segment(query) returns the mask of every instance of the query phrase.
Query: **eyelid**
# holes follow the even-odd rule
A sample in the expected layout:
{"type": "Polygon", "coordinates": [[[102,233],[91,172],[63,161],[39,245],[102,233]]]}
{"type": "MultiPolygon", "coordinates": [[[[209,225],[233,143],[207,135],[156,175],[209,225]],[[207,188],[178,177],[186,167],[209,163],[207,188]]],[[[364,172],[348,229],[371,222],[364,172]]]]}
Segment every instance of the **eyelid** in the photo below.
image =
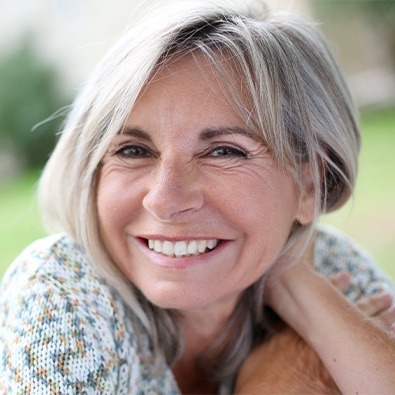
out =
{"type": "MultiPolygon", "coordinates": [[[[207,148],[200,156],[206,156],[210,155],[213,151],[220,149],[231,149],[239,152],[241,154],[239,155],[237,154],[233,156],[248,158],[249,154],[247,150],[237,145],[229,143],[230,142],[224,142],[220,143],[217,143],[207,148]]],[[[224,157],[226,156],[225,154],[224,157]]],[[[227,155],[230,156],[232,155],[227,155]]]]}
{"type": "Polygon", "coordinates": [[[146,146],[145,144],[139,143],[130,142],[126,142],[116,146],[112,151],[112,155],[116,156],[124,154],[121,152],[127,148],[133,148],[131,147],[142,149],[148,152],[146,156],[142,156],[139,158],[142,158],[156,156],[156,154],[151,148],[146,146]]]}
{"type": "Polygon", "coordinates": [[[142,146],[148,149],[152,149],[150,145],[153,145],[150,140],[140,138],[137,136],[130,135],[126,134],[119,134],[114,137],[114,138],[111,144],[111,146],[112,150],[116,150],[119,148],[130,145],[141,146],[142,146]]]}

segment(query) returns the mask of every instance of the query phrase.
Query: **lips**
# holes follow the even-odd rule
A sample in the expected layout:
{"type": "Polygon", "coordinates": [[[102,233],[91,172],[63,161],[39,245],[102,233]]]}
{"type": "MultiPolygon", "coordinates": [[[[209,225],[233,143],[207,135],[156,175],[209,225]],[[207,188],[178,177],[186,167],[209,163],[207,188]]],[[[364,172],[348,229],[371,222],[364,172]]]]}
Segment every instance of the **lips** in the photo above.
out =
{"type": "Polygon", "coordinates": [[[202,255],[211,251],[216,248],[219,243],[219,239],[210,239],[188,240],[180,240],[176,241],[152,239],[147,239],[147,244],[150,250],[155,251],[156,253],[170,257],[184,257],[202,255]]]}

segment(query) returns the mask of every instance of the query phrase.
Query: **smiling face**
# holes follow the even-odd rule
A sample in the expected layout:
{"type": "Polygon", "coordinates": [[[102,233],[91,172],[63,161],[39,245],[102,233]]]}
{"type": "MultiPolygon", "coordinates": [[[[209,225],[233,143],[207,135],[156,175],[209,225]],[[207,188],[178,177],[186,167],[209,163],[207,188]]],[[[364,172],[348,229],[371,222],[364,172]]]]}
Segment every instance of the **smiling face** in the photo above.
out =
{"type": "Polygon", "coordinates": [[[287,241],[292,225],[300,211],[297,191],[291,178],[275,164],[269,151],[225,100],[224,91],[207,63],[201,57],[199,66],[192,57],[185,57],[159,72],[143,92],[130,114],[123,133],[116,136],[102,161],[99,177],[97,203],[101,234],[106,247],[117,266],[132,283],[153,303],[164,308],[187,309],[202,308],[224,302],[234,302],[242,290],[252,284],[268,269],[287,241]]]}

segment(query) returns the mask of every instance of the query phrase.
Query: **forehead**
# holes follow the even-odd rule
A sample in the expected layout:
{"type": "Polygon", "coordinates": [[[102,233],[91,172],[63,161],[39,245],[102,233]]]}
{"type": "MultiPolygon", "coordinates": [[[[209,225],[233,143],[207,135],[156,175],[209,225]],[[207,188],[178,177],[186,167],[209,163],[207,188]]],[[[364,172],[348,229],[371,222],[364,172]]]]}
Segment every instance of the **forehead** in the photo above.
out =
{"type": "Polygon", "coordinates": [[[172,58],[158,66],[151,77],[142,93],[153,85],[170,84],[181,89],[193,91],[197,95],[200,86],[204,86],[205,89],[201,89],[205,94],[213,93],[219,96],[224,95],[229,98],[229,91],[233,91],[240,99],[243,93],[237,88],[240,87],[240,78],[237,74],[234,63],[228,58],[220,53],[215,53],[213,58],[209,61],[203,54],[196,51],[193,53],[178,57],[172,58]]]}
{"type": "Polygon", "coordinates": [[[213,66],[202,54],[195,54],[181,57],[158,67],[139,96],[129,116],[128,124],[138,122],[140,118],[148,119],[152,122],[160,120],[167,121],[176,121],[178,117],[190,118],[190,121],[195,122],[199,119],[209,122],[208,117],[217,118],[216,122],[225,121],[227,117],[233,119],[238,118],[239,123],[243,121],[234,103],[236,101],[245,103],[246,101],[238,87],[240,83],[233,66],[229,60],[222,56],[218,56],[218,60],[213,66]],[[153,111],[156,112],[153,118],[153,111]]]}

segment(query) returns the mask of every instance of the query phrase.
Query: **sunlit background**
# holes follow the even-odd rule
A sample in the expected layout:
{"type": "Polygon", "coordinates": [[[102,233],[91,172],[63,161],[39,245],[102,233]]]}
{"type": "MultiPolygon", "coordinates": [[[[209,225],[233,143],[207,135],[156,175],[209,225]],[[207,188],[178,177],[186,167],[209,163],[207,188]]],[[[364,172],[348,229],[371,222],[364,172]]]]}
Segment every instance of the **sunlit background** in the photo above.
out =
{"type": "MultiPolygon", "coordinates": [[[[16,256],[28,243],[45,234],[40,222],[35,196],[36,181],[56,139],[65,109],[93,67],[115,40],[148,8],[157,1],[94,0],[0,0],[0,277],[16,256]]],[[[303,0],[287,1],[271,0],[274,7],[306,14],[318,22],[318,26],[328,39],[345,73],[356,101],[360,109],[363,138],[359,178],[354,199],[342,210],[323,219],[352,236],[372,254],[387,273],[395,279],[395,1],[360,0],[303,0]]]]}

